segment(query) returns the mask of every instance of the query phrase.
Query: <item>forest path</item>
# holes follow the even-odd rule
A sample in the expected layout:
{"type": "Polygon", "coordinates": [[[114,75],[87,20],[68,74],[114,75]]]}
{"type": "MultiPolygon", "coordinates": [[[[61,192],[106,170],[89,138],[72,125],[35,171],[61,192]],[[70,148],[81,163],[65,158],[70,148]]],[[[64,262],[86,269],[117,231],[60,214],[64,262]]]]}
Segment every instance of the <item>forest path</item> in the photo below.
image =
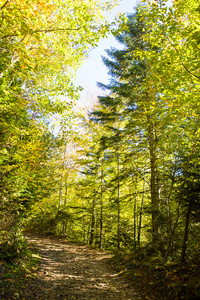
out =
{"type": "Polygon", "coordinates": [[[92,249],[86,246],[68,242],[62,239],[45,237],[28,236],[27,238],[28,242],[37,245],[41,258],[41,265],[36,273],[36,277],[29,288],[29,300],[35,299],[46,300],[62,299],[63,300],[84,300],[102,300],[100,299],[108,300],[112,299],[119,300],[136,300],[140,299],[133,289],[122,276],[113,272],[105,262],[112,256],[110,254],[92,249]]]}

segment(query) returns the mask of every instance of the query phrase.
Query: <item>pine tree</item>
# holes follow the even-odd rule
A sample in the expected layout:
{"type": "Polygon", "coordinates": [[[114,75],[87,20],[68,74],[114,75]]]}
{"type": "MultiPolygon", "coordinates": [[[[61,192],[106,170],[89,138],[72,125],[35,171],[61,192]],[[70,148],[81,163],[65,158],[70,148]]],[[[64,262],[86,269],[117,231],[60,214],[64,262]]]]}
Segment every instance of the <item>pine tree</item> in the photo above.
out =
{"type": "MultiPolygon", "coordinates": [[[[143,37],[145,33],[145,25],[141,18],[137,10],[136,13],[128,16],[128,30],[117,37],[117,40],[124,45],[124,50],[119,50],[112,48],[106,51],[110,58],[103,58],[105,65],[109,68],[109,72],[112,78],[109,85],[99,84],[100,87],[109,91],[108,95],[99,97],[101,108],[93,113],[93,119],[105,125],[112,133],[112,138],[118,140],[118,143],[126,145],[127,156],[132,157],[132,162],[136,163],[137,155],[132,155],[138,152],[145,153],[146,158],[149,162],[150,178],[146,177],[150,183],[150,187],[152,223],[152,230],[153,244],[156,246],[159,242],[159,187],[157,159],[157,130],[156,119],[153,110],[151,110],[151,103],[156,97],[151,86],[147,89],[146,85],[143,84],[145,80],[148,67],[145,62],[134,54],[140,49],[148,51],[151,47],[143,41],[143,37]]],[[[137,176],[136,171],[134,173],[135,179],[137,176]]]]}

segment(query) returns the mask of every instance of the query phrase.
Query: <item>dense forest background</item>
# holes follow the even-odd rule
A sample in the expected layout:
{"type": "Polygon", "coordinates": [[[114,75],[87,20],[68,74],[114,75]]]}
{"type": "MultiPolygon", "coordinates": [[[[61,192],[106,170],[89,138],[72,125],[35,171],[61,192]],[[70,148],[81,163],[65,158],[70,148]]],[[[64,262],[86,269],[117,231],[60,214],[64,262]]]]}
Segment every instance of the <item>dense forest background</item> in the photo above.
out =
{"type": "Polygon", "coordinates": [[[68,1],[64,4],[59,1],[30,1],[28,7],[26,1],[0,1],[1,22],[0,37],[0,95],[1,101],[0,124],[0,256],[2,261],[10,261],[21,253],[24,241],[23,232],[27,230],[37,233],[59,235],[107,250],[117,250],[137,256],[140,261],[144,259],[164,265],[171,263],[199,263],[200,245],[200,131],[199,127],[200,49],[200,8],[198,0],[174,0],[172,6],[168,7],[165,0],[148,1],[139,4],[133,13],[128,15],[126,19],[122,18],[118,28],[113,29],[113,24],[107,24],[102,15],[103,9],[110,9],[111,3],[104,8],[99,1],[81,2],[81,10],[79,1],[68,1]],[[107,50],[107,56],[103,58],[111,76],[110,84],[99,83],[103,93],[94,103],[92,111],[81,109],[76,106],[79,90],[72,85],[76,70],[85,58],[88,49],[95,46],[99,38],[111,31],[115,34],[118,41],[124,45],[123,50],[112,48],[107,50]]]}

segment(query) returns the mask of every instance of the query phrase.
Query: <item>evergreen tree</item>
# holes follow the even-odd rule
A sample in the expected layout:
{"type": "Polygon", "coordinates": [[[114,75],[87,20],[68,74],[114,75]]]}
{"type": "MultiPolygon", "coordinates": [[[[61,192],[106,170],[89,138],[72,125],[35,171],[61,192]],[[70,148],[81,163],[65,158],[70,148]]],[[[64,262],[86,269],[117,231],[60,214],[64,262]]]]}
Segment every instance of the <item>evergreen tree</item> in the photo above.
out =
{"type": "MultiPolygon", "coordinates": [[[[143,41],[143,37],[145,33],[145,25],[141,18],[137,10],[134,15],[128,15],[128,30],[116,38],[117,40],[124,45],[124,50],[113,49],[106,51],[110,58],[103,58],[104,63],[109,69],[110,74],[112,77],[111,83],[108,85],[99,84],[99,86],[110,91],[109,95],[99,97],[99,99],[102,109],[98,110],[93,113],[95,120],[104,124],[112,131],[112,139],[116,139],[120,144],[124,143],[126,148],[127,156],[131,157],[134,165],[137,159],[137,155],[132,155],[139,152],[142,156],[144,152],[149,165],[150,174],[147,180],[150,181],[150,187],[152,223],[152,233],[154,246],[159,243],[159,197],[157,155],[157,128],[155,114],[151,107],[151,102],[156,98],[151,87],[144,89],[144,82],[148,71],[148,67],[145,62],[135,55],[138,49],[149,51],[151,47],[143,41]]],[[[134,171],[135,179],[138,173],[134,171]]]]}

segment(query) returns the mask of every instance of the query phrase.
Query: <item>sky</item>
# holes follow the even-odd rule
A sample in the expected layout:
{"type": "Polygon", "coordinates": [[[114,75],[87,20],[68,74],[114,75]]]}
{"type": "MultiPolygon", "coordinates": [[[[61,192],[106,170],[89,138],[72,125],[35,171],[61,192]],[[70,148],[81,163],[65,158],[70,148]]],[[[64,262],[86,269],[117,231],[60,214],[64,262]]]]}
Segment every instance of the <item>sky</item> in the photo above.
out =
{"type": "MultiPolygon", "coordinates": [[[[111,47],[115,47],[119,49],[123,45],[120,45],[112,35],[109,35],[108,38],[100,39],[99,44],[98,42],[98,47],[90,51],[88,57],[84,63],[79,69],[77,74],[76,85],[81,85],[84,89],[81,95],[81,98],[84,99],[88,93],[93,94],[98,93],[98,90],[96,86],[97,81],[106,84],[109,82],[108,70],[102,61],[101,56],[106,56],[105,50],[111,47]]],[[[114,8],[108,18],[108,21],[114,21],[115,17],[117,13],[133,13],[136,6],[137,0],[120,0],[118,6],[114,8]]]]}

